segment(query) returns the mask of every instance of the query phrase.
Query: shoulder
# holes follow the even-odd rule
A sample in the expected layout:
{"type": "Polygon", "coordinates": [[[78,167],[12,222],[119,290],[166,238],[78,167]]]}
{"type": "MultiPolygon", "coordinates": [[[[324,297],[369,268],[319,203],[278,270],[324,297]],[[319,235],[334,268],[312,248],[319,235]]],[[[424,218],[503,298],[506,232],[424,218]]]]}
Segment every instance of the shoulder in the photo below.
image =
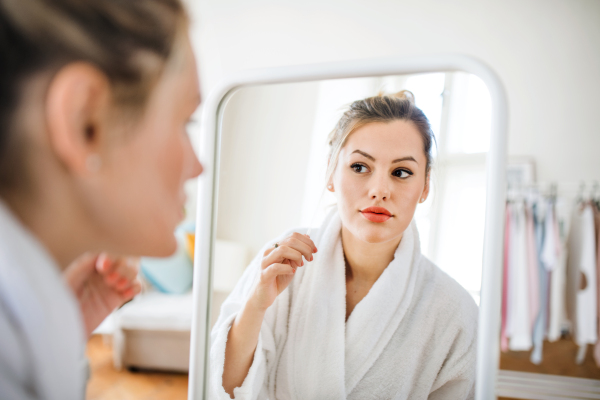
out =
{"type": "Polygon", "coordinates": [[[418,281],[417,295],[422,303],[428,308],[430,315],[434,315],[438,322],[443,323],[474,338],[476,333],[479,309],[470,293],[451,277],[432,262],[424,256],[421,256],[420,267],[421,271],[421,275],[418,281]]]}
{"type": "Polygon", "coordinates": [[[466,379],[469,386],[474,378],[477,341],[478,317],[478,307],[470,294],[456,281],[423,255],[420,263],[421,273],[419,278],[416,296],[420,296],[416,302],[418,308],[413,311],[425,316],[426,325],[430,331],[431,338],[441,359],[440,369],[434,385],[434,390],[455,379],[466,379]]]}

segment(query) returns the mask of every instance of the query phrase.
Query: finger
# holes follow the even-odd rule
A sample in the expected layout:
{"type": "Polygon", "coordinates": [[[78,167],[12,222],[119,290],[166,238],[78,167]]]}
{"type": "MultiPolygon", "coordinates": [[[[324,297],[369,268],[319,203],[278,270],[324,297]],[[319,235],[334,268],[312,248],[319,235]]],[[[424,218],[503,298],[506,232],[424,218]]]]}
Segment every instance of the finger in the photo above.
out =
{"type": "Polygon", "coordinates": [[[114,269],[116,266],[114,261],[112,257],[111,257],[106,253],[101,253],[98,257],[96,263],[96,269],[99,273],[103,275],[107,275],[114,271],[114,269]]]}
{"type": "Polygon", "coordinates": [[[128,301],[132,299],[134,297],[141,292],[141,283],[139,280],[135,280],[128,289],[127,289],[121,293],[121,297],[123,301],[128,301]]]}
{"type": "Polygon", "coordinates": [[[287,264],[275,263],[276,264],[271,264],[268,268],[264,269],[261,274],[261,280],[265,281],[269,281],[275,278],[280,275],[287,275],[294,274],[294,270],[291,266],[287,264]]]}
{"type": "Polygon", "coordinates": [[[114,285],[114,287],[116,290],[123,291],[129,288],[133,282],[133,281],[127,279],[123,277],[119,278],[114,285]]]}
{"type": "Polygon", "coordinates": [[[312,261],[313,255],[313,249],[307,244],[302,240],[291,237],[286,239],[283,243],[283,245],[290,247],[302,253],[302,254],[307,261],[312,261]]]}
{"type": "Polygon", "coordinates": [[[311,239],[308,235],[295,232],[289,237],[300,240],[307,244],[313,251],[313,252],[317,252],[318,251],[316,246],[312,239],[311,239]]]}
{"type": "Polygon", "coordinates": [[[98,254],[94,253],[85,253],[73,261],[64,271],[64,277],[71,288],[76,292],[80,289],[94,271],[98,254]]]}
{"type": "Polygon", "coordinates": [[[274,247],[270,247],[268,248],[267,248],[263,254],[264,257],[268,256],[275,248],[274,247]]]}
{"type": "Polygon", "coordinates": [[[130,283],[137,277],[139,269],[139,265],[136,259],[126,257],[122,257],[117,259],[113,262],[114,265],[111,273],[105,276],[105,280],[108,284],[115,285],[116,289],[123,288],[127,286],[125,283],[130,283]]]}
{"type": "Polygon", "coordinates": [[[290,247],[286,245],[282,245],[272,251],[267,257],[263,258],[262,265],[263,269],[274,263],[281,263],[285,260],[295,261],[299,266],[302,262],[302,254],[297,250],[290,247]]]}

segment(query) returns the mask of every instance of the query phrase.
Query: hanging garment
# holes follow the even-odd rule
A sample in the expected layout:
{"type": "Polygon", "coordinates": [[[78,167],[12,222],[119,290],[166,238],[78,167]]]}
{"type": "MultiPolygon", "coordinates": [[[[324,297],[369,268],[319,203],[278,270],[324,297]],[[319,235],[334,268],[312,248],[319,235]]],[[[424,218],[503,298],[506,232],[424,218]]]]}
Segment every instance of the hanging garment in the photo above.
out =
{"type": "Polygon", "coordinates": [[[597,293],[596,293],[598,301],[597,304],[597,312],[598,316],[597,320],[598,326],[598,336],[597,341],[594,347],[594,358],[597,366],[600,367],[600,211],[595,203],[593,209],[595,225],[596,243],[596,287],[597,293]]]}
{"type": "Polygon", "coordinates": [[[523,351],[530,350],[532,345],[532,336],[531,321],[529,313],[529,272],[527,248],[526,221],[525,207],[524,202],[520,201],[513,204],[512,221],[512,228],[510,240],[510,244],[509,287],[508,292],[510,309],[508,315],[507,328],[507,332],[509,339],[509,349],[513,351],[523,351]]]}
{"type": "MultiPolygon", "coordinates": [[[[567,288],[568,314],[573,326],[573,336],[575,343],[584,349],[588,344],[596,342],[598,333],[597,313],[596,272],[597,265],[596,260],[596,245],[594,221],[594,217],[591,205],[584,204],[576,206],[573,212],[569,241],[568,251],[569,255],[568,260],[567,288]]],[[[582,360],[584,353],[579,352],[578,361],[582,360]]]]}
{"type": "Polygon", "coordinates": [[[558,198],[554,207],[555,212],[554,225],[554,232],[558,246],[557,251],[559,255],[558,260],[550,278],[550,302],[549,325],[547,336],[549,341],[555,341],[561,338],[562,330],[567,328],[566,317],[566,275],[567,255],[566,236],[569,213],[569,208],[566,202],[558,198]]]}
{"type": "Polygon", "coordinates": [[[20,399],[73,400],[83,398],[85,381],[84,358],[84,329],[77,301],[63,280],[59,268],[36,238],[14,217],[8,207],[0,201],[0,398],[10,400],[20,399]]]}
{"type": "Polygon", "coordinates": [[[547,322],[547,306],[548,302],[549,272],[542,260],[542,251],[547,232],[545,230],[546,225],[545,221],[548,211],[549,204],[544,201],[538,201],[533,208],[533,212],[536,236],[536,246],[538,253],[539,289],[539,311],[533,329],[533,350],[530,356],[530,361],[535,364],[540,364],[542,360],[543,345],[543,341],[546,330],[547,322]]]}
{"type": "MultiPolygon", "coordinates": [[[[477,307],[468,293],[421,254],[418,235],[414,221],[406,230],[394,258],[368,293],[357,305],[346,322],[346,292],[345,265],[341,239],[341,221],[336,209],[332,210],[319,230],[312,235],[319,252],[313,261],[298,269],[290,286],[280,294],[265,315],[251,367],[241,387],[234,389],[235,399],[354,399],[377,398],[412,399],[464,399],[473,397],[476,349],[477,307]]],[[[211,335],[211,398],[230,399],[221,386],[227,335],[233,321],[247,300],[255,277],[260,271],[261,251],[249,266],[231,294],[222,306],[221,313],[211,335]]]]}
{"type": "Polygon", "coordinates": [[[527,253],[528,275],[529,312],[530,322],[529,329],[531,336],[540,307],[539,268],[539,263],[535,233],[535,225],[533,213],[533,206],[532,202],[527,202],[525,211],[526,221],[526,247],[527,253]]]}
{"type": "Polygon", "coordinates": [[[545,337],[549,329],[550,313],[550,299],[552,295],[550,290],[551,281],[553,273],[560,259],[560,242],[558,237],[558,233],[555,214],[555,203],[554,199],[549,199],[546,204],[546,215],[544,221],[544,238],[542,246],[540,259],[547,272],[547,280],[548,288],[546,293],[546,297],[542,305],[544,314],[544,316],[543,337],[545,337]]]}
{"type": "Polygon", "coordinates": [[[502,310],[501,323],[501,351],[506,352],[509,350],[509,344],[507,332],[507,324],[509,304],[508,306],[509,299],[508,295],[510,254],[511,223],[511,204],[507,202],[506,206],[505,217],[504,245],[503,262],[502,310]]]}
{"type": "Polygon", "coordinates": [[[558,262],[559,256],[558,252],[559,250],[559,243],[557,243],[557,233],[555,223],[554,201],[548,201],[546,207],[546,213],[544,221],[544,231],[545,233],[541,251],[540,259],[546,270],[551,271],[553,270],[558,262]]]}

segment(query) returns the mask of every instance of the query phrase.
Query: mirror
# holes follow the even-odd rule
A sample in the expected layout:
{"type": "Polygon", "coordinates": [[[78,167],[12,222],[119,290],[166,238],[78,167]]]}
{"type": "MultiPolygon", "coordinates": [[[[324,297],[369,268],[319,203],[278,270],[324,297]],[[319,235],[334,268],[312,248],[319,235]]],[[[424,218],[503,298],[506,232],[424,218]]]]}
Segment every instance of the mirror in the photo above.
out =
{"type": "MultiPolygon", "coordinates": [[[[485,204],[490,195],[501,194],[502,181],[490,183],[490,174],[500,174],[502,146],[492,147],[504,125],[493,127],[499,117],[498,94],[478,76],[452,68],[438,68],[401,74],[360,74],[342,79],[291,79],[240,87],[236,82],[209,100],[208,108],[219,109],[219,123],[214,125],[220,138],[213,177],[218,184],[216,193],[201,192],[204,201],[215,200],[210,216],[199,206],[198,229],[203,221],[211,221],[212,229],[203,234],[211,239],[210,256],[196,256],[195,296],[196,308],[192,340],[190,398],[219,398],[237,378],[236,390],[255,398],[297,396],[308,398],[327,392],[333,397],[360,398],[381,389],[381,397],[393,397],[405,389],[408,397],[461,398],[475,392],[476,359],[497,359],[497,355],[475,353],[487,326],[493,328],[498,321],[479,318],[480,339],[476,338],[478,306],[498,307],[497,291],[482,285],[482,260],[492,252],[490,243],[484,243],[484,233],[498,218],[490,218],[490,209],[504,204],[485,204]],[[373,126],[388,127],[392,124],[366,123],[343,143],[332,180],[326,180],[329,152],[327,136],[353,101],[408,90],[414,95],[414,105],[427,116],[437,143],[431,147],[432,166],[427,186],[426,159],[421,132],[410,124],[401,141],[371,141],[369,135],[385,139],[390,132],[372,131],[373,126]],[[373,205],[411,205],[382,217],[383,210],[361,212],[359,223],[347,212],[349,199],[374,200],[373,205]],[[269,282],[278,282],[282,291],[268,302],[261,302],[269,286],[263,272],[275,263],[294,272],[269,282]],[[222,381],[224,360],[239,349],[249,349],[250,358],[227,358],[228,382],[222,381]],[[389,233],[375,238],[381,219],[395,221],[389,233]],[[410,191],[412,198],[404,203],[385,203],[385,199],[400,198],[410,191]],[[414,371],[419,363],[419,374],[390,375],[389,371],[414,371]],[[355,175],[347,178],[336,170],[342,164],[355,175]],[[371,153],[344,151],[360,144],[371,153]],[[304,251],[303,267],[290,262],[304,251]],[[414,160],[395,161],[395,157],[411,156],[414,160]],[[364,259],[354,247],[368,250],[364,259]],[[328,183],[335,183],[337,190],[325,190],[328,183]],[[368,175],[381,180],[365,184],[368,175]],[[418,181],[405,179],[414,174],[423,178],[418,181]],[[365,267],[382,266],[375,274],[365,267]],[[235,364],[246,363],[241,375],[235,364]],[[406,354],[406,363],[393,355],[406,354]],[[312,245],[319,247],[312,260],[312,245]]],[[[486,234],[498,251],[499,239],[486,234]]],[[[196,246],[201,249],[203,233],[198,232],[196,246]]],[[[481,394],[487,389],[484,382],[478,381],[481,394]]]]}

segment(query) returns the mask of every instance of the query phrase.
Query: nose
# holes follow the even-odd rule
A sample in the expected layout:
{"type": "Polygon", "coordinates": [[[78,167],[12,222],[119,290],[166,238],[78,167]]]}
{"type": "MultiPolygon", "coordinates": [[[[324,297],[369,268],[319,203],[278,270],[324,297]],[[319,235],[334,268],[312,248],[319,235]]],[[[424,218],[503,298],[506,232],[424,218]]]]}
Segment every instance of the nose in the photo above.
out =
{"type": "Polygon", "coordinates": [[[192,171],[191,178],[194,178],[200,175],[203,171],[203,167],[199,160],[198,159],[194,153],[193,158],[193,166],[192,171]]]}
{"type": "Polygon", "coordinates": [[[373,200],[378,200],[383,201],[388,200],[390,196],[389,181],[386,175],[381,174],[379,175],[374,175],[373,178],[371,187],[369,191],[369,197],[373,200]]]}
{"type": "Polygon", "coordinates": [[[185,142],[185,151],[184,156],[186,159],[186,163],[187,165],[185,175],[186,173],[185,179],[191,179],[196,177],[200,175],[203,171],[203,167],[198,159],[191,143],[189,139],[185,142]]]}

